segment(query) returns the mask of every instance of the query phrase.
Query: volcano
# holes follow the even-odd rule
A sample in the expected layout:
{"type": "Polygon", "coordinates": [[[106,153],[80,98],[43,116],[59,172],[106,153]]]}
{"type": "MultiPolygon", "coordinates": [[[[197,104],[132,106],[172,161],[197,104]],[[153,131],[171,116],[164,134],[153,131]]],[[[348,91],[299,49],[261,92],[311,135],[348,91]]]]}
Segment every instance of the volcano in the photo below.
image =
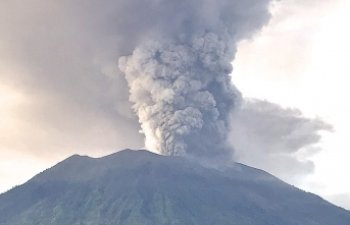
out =
{"type": "Polygon", "coordinates": [[[162,156],[145,151],[126,150],[101,158],[92,158],[85,156],[74,155],[37,175],[26,183],[0,195],[0,225],[163,225],[350,225],[350,212],[334,205],[313,194],[303,191],[284,182],[264,171],[236,163],[229,166],[212,167],[190,160],[179,157],[162,156]]]}

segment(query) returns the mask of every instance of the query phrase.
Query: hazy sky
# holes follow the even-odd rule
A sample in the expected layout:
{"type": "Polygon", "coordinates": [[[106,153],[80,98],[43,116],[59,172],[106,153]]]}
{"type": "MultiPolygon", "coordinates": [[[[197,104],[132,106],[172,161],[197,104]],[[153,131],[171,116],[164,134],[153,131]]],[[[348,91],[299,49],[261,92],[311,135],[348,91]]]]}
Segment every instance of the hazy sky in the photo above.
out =
{"type": "Polygon", "coordinates": [[[350,111],[349,101],[350,93],[347,82],[350,69],[347,62],[350,56],[350,31],[348,27],[350,2],[346,0],[329,0],[317,1],[287,0],[276,4],[272,11],[274,16],[269,25],[252,40],[242,42],[235,63],[234,81],[244,96],[265,99],[279,104],[285,107],[297,107],[307,116],[320,118],[333,126],[333,132],[324,132],[322,141],[315,146],[316,154],[310,155],[303,154],[298,157],[310,158],[315,164],[314,171],[304,178],[299,186],[322,195],[328,199],[350,209],[350,179],[347,179],[350,168],[349,133],[350,121],[349,117],[350,111]]]}
{"type": "MultiPolygon", "coordinates": [[[[0,12],[0,192],[22,183],[37,173],[74,153],[100,156],[125,148],[143,148],[143,138],[136,117],[130,109],[126,84],[118,69],[116,51],[124,51],[114,46],[119,46],[118,34],[101,25],[108,19],[108,7],[97,7],[101,15],[95,15],[96,5],[77,5],[71,8],[64,8],[68,3],[57,4],[52,1],[33,1],[29,4],[19,0],[4,0],[0,12]]],[[[239,110],[232,114],[233,131],[229,138],[236,149],[236,156],[240,161],[266,170],[300,187],[319,194],[328,199],[350,209],[350,182],[347,178],[350,168],[348,161],[350,156],[347,129],[350,125],[350,109],[347,100],[350,94],[346,84],[346,74],[350,71],[345,60],[349,58],[350,46],[348,42],[350,34],[348,27],[350,4],[348,0],[285,0],[274,3],[271,8],[272,18],[269,24],[251,39],[241,42],[234,63],[233,81],[246,99],[239,110]]]]}

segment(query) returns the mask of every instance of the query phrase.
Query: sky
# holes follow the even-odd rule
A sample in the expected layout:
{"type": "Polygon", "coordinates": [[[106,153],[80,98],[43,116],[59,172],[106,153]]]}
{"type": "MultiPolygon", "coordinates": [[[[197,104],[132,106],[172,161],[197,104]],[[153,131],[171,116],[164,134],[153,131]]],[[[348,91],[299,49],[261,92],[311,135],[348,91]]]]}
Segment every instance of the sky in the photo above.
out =
{"type": "MultiPolygon", "coordinates": [[[[99,5],[79,5],[76,10],[65,10],[64,17],[61,12],[65,5],[36,1],[30,5],[22,4],[20,0],[4,1],[5,7],[0,8],[0,119],[0,193],[29,179],[34,175],[73,154],[101,156],[126,148],[143,148],[144,138],[128,99],[127,85],[123,76],[118,76],[117,58],[113,53],[126,51],[113,46],[120,46],[118,35],[100,24],[107,18],[97,15],[92,20],[89,16],[99,5]]],[[[264,169],[301,188],[316,193],[337,204],[350,209],[350,181],[346,178],[350,170],[347,129],[350,125],[348,100],[350,90],[346,86],[346,74],[350,71],[346,62],[350,51],[349,38],[350,32],[347,28],[349,0],[287,0],[274,2],[271,7],[272,16],[270,22],[252,37],[239,43],[233,66],[232,80],[244,97],[242,107],[234,112],[232,118],[233,130],[229,137],[236,151],[236,157],[241,162],[264,169]]],[[[105,14],[109,12],[107,7],[99,10],[105,14]]]]}
{"type": "Polygon", "coordinates": [[[347,61],[350,55],[350,45],[348,41],[350,37],[350,31],[347,27],[349,16],[350,2],[346,0],[330,1],[287,1],[275,5],[272,11],[274,16],[268,25],[256,36],[251,40],[241,42],[237,56],[234,63],[235,67],[233,78],[238,87],[246,97],[264,99],[278,104],[287,108],[298,108],[305,115],[315,118],[320,118],[334,127],[331,131],[322,132],[322,141],[316,145],[316,153],[311,155],[301,155],[308,158],[315,163],[314,171],[297,182],[298,186],[321,195],[327,199],[350,209],[350,181],[347,177],[350,169],[349,133],[350,121],[349,117],[350,107],[348,100],[350,96],[350,90],[347,86],[347,77],[350,71],[347,61]]]}

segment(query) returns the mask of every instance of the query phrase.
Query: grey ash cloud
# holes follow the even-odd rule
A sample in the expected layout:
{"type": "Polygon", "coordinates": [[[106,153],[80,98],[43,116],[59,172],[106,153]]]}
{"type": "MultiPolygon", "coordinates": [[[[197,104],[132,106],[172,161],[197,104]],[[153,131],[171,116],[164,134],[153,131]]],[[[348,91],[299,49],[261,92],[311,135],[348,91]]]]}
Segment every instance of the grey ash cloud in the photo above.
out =
{"type": "Polygon", "coordinates": [[[1,62],[0,79],[2,85],[12,88],[25,96],[25,102],[17,106],[11,114],[16,123],[16,130],[1,127],[1,151],[41,155],[59,154],[66,152],[93,153],[97,151],[110,151],[123,148],[143,148],[143,135],[139,133],[139,121],[146,137],[146,144],[154,150],[167,155],[191,155],[197,157],[229,156],[234,153],[230,143],[236,148],[236,156],[257,166],[261,165],[273,171],[285,170],[285,166],[277,165],[284,160],[291,168],[309,172],[312,168],[311,162],[300,162],[293,156],[296,152],[319,141],[318,131],[326,128],[323,122],[306,119],[294,111],[285,111],[265,103],[247,105],[231,82],[231,63],[235,56],[237,42],[250,37],[269,22],[269,0],[181,0],[177,1],[169,0],[74,0],[49,1],[39,0],[2,0],[0,10],[0,58],[1,62]],[[231,123],[232,111],[236,112],[231,123]]]}
{"type": "Polygon", "coordinates": [[[300,110],[291,108],[284,108],[277,104],[266,101],[255,99],[245,99],[240,106],[234,113],[232,117],[232,131],[230,135],[230,142],[234,145],[236,158],[240,161],[269,171],[289,181],[294,181],[293,179],[313,172],[314,166],[313,162],[307,158],[321,150],[317,145],[320,141],[322,137],[321,132],[333,132],[333,127],[322,120],[317,118],[308,118],[303,115],[300,110]]]}
{"type": "MultiPolygon", "coordinates": [[[[232,70],[231,63],[235,55],[237,42],[250,36],[268,22],[270,15],[268,9],[269,1],[254,0],[244,1],[220,0],[222,1],[190,0],[173,1],[165,0],[163,1],[154,1],[144,7],[138,7],[145,1],[135,1],[127,5],[135,8],[136,14],[131,14],[132,20],[136,16],[142,20],[146,17],[151,24],[141,24],[142,29],[138,35],[142,37],[135,46],[131,46],[133,50],[129,56],[121,57],[119,61],[120,68],[124,73],[129,86],[130,98],[146,138],[146,147],[154,151],[168,155],[191,155],[201,157],[227,157],[232,151],[227,143],[227,136],[231,129],[229,120],[230,114],[241,99],[240,94],[231,83],[230,74],[232,70]]],[[[129,15],[125,15],[124,19],[129,20],[129,15]]]]}

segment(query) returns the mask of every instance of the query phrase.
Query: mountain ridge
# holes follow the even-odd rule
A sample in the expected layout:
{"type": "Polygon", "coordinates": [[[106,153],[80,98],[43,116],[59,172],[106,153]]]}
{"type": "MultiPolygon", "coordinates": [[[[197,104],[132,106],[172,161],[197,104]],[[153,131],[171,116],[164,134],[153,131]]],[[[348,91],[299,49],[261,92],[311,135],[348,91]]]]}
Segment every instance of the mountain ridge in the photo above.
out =
{"type": "Polygon", "coordinates": [[[26,183],[0,195],[0,225],[45,225],[49,224],[58,225],[139,225],[198,225],[283,225],[350,225],[350,212],[334,205],[313,194],[301,190],[284,182],[264,171],[240,164],[217,168],[208,168],[199,163],[179,157],[162,156],[143,150],[138,151],[124,150],[113,154],[99,158],[93,158],[86,156],[74,155],[35,176],[26,183]]]}

